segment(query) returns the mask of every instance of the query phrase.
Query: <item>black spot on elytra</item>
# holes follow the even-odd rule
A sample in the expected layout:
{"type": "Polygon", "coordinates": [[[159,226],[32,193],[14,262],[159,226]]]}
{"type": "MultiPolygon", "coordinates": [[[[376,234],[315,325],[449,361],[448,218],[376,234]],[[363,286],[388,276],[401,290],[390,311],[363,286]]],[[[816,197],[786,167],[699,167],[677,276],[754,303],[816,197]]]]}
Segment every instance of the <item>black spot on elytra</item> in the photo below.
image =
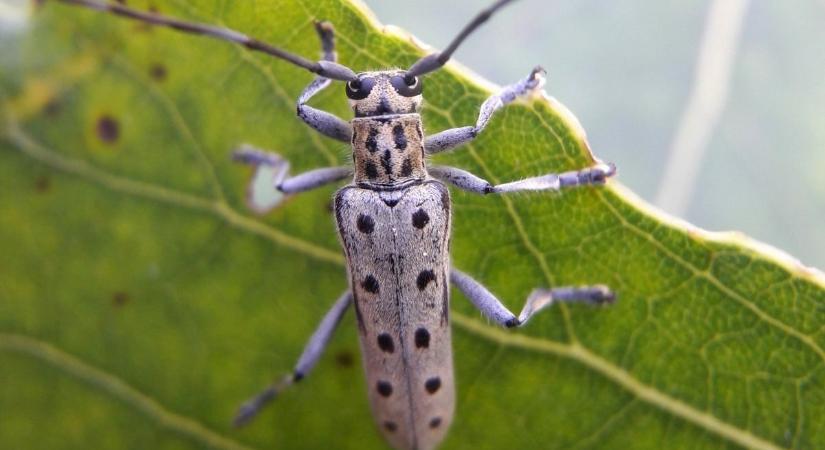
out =
{"type": "Polygon", "coordinates": [[[438,428],[441,424],[442,422],[442,418],[440,417],[435,417],[431,419],[429,423],[429,427],[432,429],[438,428]]]}
{"type": "Polygon", "coordinates": [[[389,382],[385,381],[377,381],[376,388],[379,394],[384,397],[388,397],[392,394],[393,390],[392,386],[389,382]]]}
{"type": "Polygon", "coordinates": [[[423,290],[427,287],[430,282],[435,281],[436,277],[433,271],[428,269],[429,270],[424,270],[420,272],[417,278],[416,283],[419,290],[423,290]]]}
{"type": "Polygon", "coordinates": [[[35,181],[34,186],[35,191],[39,193],[45,193],[49,191],[51,187],[51,179],[47,176],[43,175],[38,177],[35,181]]]}
{"type": "Polygon", "coordinates": [[[367,149],[370,153],[375,153],[378,149],[377,139],[378,131],[375,129],[370,129],[368,136],[365,141],[365,145],[367,149]]]}
{"type": "Polygon", "coordinates": [[[411,159],[407,156],[402,164],[401,171],[401,176],[405,177],[409,177],[412,173],[413,170],[412,165],[411,159]]]}
{"type": "Polygon", "coordinates": [[[113,143],[118,139],[120,132],[120,127],[118,122],[112,117],[108,115],[104,115],[97,119],[96,129],[97,135],[99,139],[106,143],[113,143]]]}
{"type": "Polygon", "coordinates": [[[407,148],[407,140],[404,129],[402,125],[398,124],[393,129],[393,133],[395,146],[398,150],[403,151],[407,148]]]}
{"type": "Polygon", "coordinates": [[[123,306],[130,301],[130,297],[127,292],[119,291],[112,294],[112,304],[117,307],[123,306]]]}
{"type": "Polygon", "coordinates": [[[379,284],[373,275],[369,275],[362,281],[361,285],[366,291],[370,293],[375,294],[379,292],[379,284]]]}
{"type": "Polygon", "coordinates": [[[397,429],[397,425],[395,422],[389,421],[385,421],[383,425],[386,430],[390,432],[395,432],[397,429]]]}
{"type": "Polygon", "coordinates": [[[372,161],[367,161],[364,168],[365,172],[365,174],[370,180],[374,180],[378,177],[378,173],[377,169],[375,165],[372,161]]]}
{"type": "Polygon", "coordinates": [[[381,158],[381,163],[384,170],[387,175],[390,176],[393,174],[392,167],[392,156],[390,150],[385,150],[381,158]]]}
{"type": "Polygon", "coordinates": [[[387,333],[383,333],[377,336],[377,341],[379,348],[383,351],[387,353],[394,353],[394,343],[392,337],[387,333]]]}
{"type": "Polygon", "coordinates": [[[372,217],[368,215],[363,214],[359,214],[359,215],[356,221],[356,225],[359,231],[363,233],[368,234],[372,233],[374,229],[375,223],[372,217]]]}
{"type": "Polygon", "coordinates": [[[425,382],[425,389],[429,394],[433,394],[438,391],[441,386],[441,381],[439,377],[432,377],[425,382]]]}
{"type": "Polygon", "coordinates": [[[353,366],[354,362],[354,358],[353,353],[347,350],[342,350],[335,354],[334,360],[337,366],[344,368],[348,368],[353,366]]]}
{"type": "Polygon", "coordinates": [[[430,219],[428,214],[422,209],[418,209],[412,216],[412,222],[415,228],[422,229],[427,225],[430,219]]]}
{"type": "Polygon", "coordinates": [[[428,348],[430,341],[430,334],[427,329],[422,327],[417,329],[415,333],[415,344],[417,348],[428,348]]]}
{"type": "Polygon", "coordinates": [[[152,79],[156,81],[160,82],[164,81],[167,77],[167,70],[165,66],[161,64],[157,63],[158,64],[153,64],[150,68],[149,72],[152,79]]]}

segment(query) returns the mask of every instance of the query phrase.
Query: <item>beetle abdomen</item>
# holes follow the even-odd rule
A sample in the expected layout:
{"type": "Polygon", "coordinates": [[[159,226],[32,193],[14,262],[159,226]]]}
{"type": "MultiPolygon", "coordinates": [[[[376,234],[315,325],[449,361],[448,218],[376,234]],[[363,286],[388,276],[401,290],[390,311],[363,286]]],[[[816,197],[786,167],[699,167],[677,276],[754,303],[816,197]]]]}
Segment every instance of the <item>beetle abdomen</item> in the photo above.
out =
{"type": "Polygon", "coordinates": [[[451,422],[454,409],[454,389],[449,319],[449,267],[450,201],[447,189],[438,181],[426,181],[400,190],[382,192],[348,186],[337,193],[335,204],[339,232],[347,257],[370,401],[377,424],[392,446],[401,449],[431,449],[442,440],[451,422]]]}

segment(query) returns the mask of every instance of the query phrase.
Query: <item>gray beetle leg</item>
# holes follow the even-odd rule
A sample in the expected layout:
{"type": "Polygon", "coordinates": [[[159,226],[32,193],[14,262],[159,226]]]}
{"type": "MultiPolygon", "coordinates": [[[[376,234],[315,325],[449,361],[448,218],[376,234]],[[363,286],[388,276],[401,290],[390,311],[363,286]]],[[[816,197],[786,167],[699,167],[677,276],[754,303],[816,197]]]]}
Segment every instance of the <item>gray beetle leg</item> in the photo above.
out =
{"type": "Polygon", "coordinates": [[[234,421],[234,426],[243,426],[253,419],[262,408],[276,397],[278,393],[305,377],[313,368],[327,346],[343,315],[351,304],[352,298],[352,293],[348,289],[336,302],[326,314],[306,345],[292,373],[275,382],[246,402],[240,407],[234,421]]]}
{"type": "Polygon", "coordinates": [[[339,181],[351,175],[351,168],[343,166],[315,169],[290,177],[288,174],[290,165],[288,161],[276,153],[267,152],[244,144],[232,153],[235,161],[255,166],[255,173],[248,189],[248,203],[253,210],[259,213],[265,213],[279,204],[284,198],[284,194],[294,194],[314,189],[333,182],[339,181]]]}
{"type": "Polygon", "coordinates": [[[450,282],[456,287],[481,311],[483,315],[501,325],[510,328],[524,325],[532,315],[558,301],[565,302],[584,302],[595,305],[614,302],[615,296],[606,286],[600,285],[580,287],[565,287],[550,289],[536,289],[529,296],[519,316],[515,316],[507,307],[486,288],[468,275],[455,269],[451,269],[450,282]]]}
{"type": "MultiPolygon", "coordinates": [[[[314,79],[304,90],[299,97],[296,110],[298,117],[314,129],[324,135],[345,142],[350,142],[352,133],[351,125],[342,119],[330,113],[308,106],[307,102],[316,94],[330,85],[332,80],[319,76],[314,79]]],[[[316,29],[321,40],[323,53],[323,60],[334,62],[338,59],[335,51],[334,30],[328,22],[316,22],[316,29]]]]}
{"type": "Polygon", "coordinates": [[[480,132],[484,130],[494,113],[507,104],[522,96],[541,88],[545,80],[544,76],[545,72],[541,67],[535,67],[528,77],[504,88],[500,92],[489,97],[482,105],[475,126],[468,126],[446,130],[425,138],[425,151],[428,155],[451,149],[473,140],[480,132]]]}
{"type": "Polygon", "coordinates": [[[453,167],[441,166],[434,166],[427,168],[430,175],[464,190],[478,194],[505,193],[521,191],[528,191],[557,190],[568,187],[604,184],[605,180],[616,173],[615,166],[599,162],[595,166],[576,171],[571,171],[558,174],[549,174],[497,185],[493,185],[487,181],[467,171],[453,167]]]}

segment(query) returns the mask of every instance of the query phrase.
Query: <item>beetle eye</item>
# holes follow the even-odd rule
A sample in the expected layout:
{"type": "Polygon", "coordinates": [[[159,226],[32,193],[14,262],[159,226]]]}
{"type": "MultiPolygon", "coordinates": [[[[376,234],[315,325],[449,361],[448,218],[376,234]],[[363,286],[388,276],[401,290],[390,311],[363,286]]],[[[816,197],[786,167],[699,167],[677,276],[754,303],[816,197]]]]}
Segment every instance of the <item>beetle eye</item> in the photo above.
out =
{"type": "Polygon", "coordinates": [[[407,97],[413,97],[422,94],[422,84],[419,78],[408,74],[403,75],[396,75],[391,78],[391,82],[396,91],[401,95],[407,97]]]}
{"type": "Polygon", "coordinates": [[[374,84],[374,79],[367,77],[349,81],[346,85],[346,94],[349,99],[356,100],[360,100],[368,97],[374,84]]]}

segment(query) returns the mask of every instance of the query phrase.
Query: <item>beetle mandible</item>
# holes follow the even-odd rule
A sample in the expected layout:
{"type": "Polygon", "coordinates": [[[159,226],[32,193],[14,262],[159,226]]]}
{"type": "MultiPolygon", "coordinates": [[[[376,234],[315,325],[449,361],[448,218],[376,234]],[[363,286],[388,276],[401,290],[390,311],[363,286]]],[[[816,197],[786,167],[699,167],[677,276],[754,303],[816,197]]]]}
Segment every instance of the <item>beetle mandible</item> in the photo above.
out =
{"type": "MultiPolygon", "coordinates": [[[[459,168],[428,165],[425,157],[472,141],[485,128],[493,114],[511,101],[542,88],[545,71],[537,66],[526,78],[503,89],[483,102],[476,124],[424,136],[420,112],[424,84],[421,77],[442,67],[468,35],[512,0],[498,0],[467,24],[445,50],[424,56],[407,69],[357,72],[337,62],[332,24],[316,21],[324,58],[315,62],[229,29],[191,22],[94,0],[60,0],[152,24],[233,42],[287,61],[318,75],[297,98],[297,117],[323,135],[351,144],[354,167],[328,167],[289,177],[289,163],[279,155],[244,146],[233,153],[235,160],[256,166],[256,180],[284,194],[294,194],[353,177],[352,183],[335,192],[334,204],[336,223],[347,261],[349,287],[327,313],[308,342],[292,373],[279,380],[241,406],[234,423],[245,424],[283,389],[306,376],[318,360],[344,313],[352,306],[355,310],[370,400],[376,422],[389,443],[397,449],[433,449],[444,437],[453,417],[455,393],[449,320],[449,286],[455,286],[488,318],[505,327],[522,326],[535,313],[557,301],[600,304],[614,301],[615,295],[603,285],[533,290],[519,316],[513,314],[479,282],[450,265],[451,198],[444,182],[476,194],[500,194],[521,191],[557,190],[567,187],[602,184],[617,171],[612,164],[600,163],[582,170],[539,176],[497,185],[459,168]],[[330,85],[333,79],[346,82],[345,90],[355,117],[349,122],[307,104],[313,96],[330,85]]],[[[249,204],[260,213],[277,206],[278,201],[253,189],[249,204]]]]}

